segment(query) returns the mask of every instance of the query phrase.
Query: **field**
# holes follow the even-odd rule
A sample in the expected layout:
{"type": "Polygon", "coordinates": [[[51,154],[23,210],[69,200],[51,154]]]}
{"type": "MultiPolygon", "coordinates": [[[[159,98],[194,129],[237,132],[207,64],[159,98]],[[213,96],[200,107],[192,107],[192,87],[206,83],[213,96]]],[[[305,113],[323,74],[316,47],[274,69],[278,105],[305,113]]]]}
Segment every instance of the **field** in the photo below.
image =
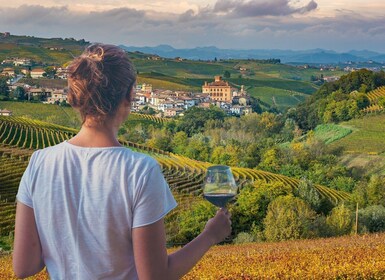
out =
{"type": "Polygon", "coordinates": [[[368,115],[361,118],[353,119],[349,121],[340,123],[340,126],[350,128],[352,131],[352,133],[329,145],[332,148],[341,148],[346,153],[365,153],[371,155],[379,155],[385,153],[385,114],[381,114],[379,115],[368,115]]]}
{"type": "Polygon", "coordinates": [[[323,124],[317,126],[314,131],[314,135],[317,139],[321,140],[326,143],[324,144],[329,144],[340,139],[345,137],[351,133],[353,131],[349,128],[341,125],[331,124],[323,124]]]}
{"type": "MultiPolygon", "coordinates": [[[[186,280],[201,279],[297,279],[320,279],[324,280],[331,279],[385,279],[385,233],[360,236],[349,236],[336,238],[282,242],[278,243],[255,243],[236,245],[226,245],[213,247],[195,267],[182,279],[186,280]]],[[[15,279],[12,272],[10,255],[0,258],[0,279],[15,279]]],[[[45,271],[30,279],[49,279],[45,271]]]]}
{"type": "Polygon", "coordinates": [[[25,117],[33,119],[75,128],[80,128],[81,122],[79,117],[75,111],[70,107],[66,107],[50,104],[49,104],[22,102],[0,101],[0,109],[7,109],[12,111],[15,116],[25,117]]]}
{"type": "Polygon", "coordinates": [[[12,36],[0,39],[0,59],[1,61],[9,57],[29,58],[38,63],[43,63],[58,65],[63,65],[75,56],[80,54],[87,42],[83,40],[78,41],[71,39],[63,39],[59,38],[47,39],[28,36],[12,36]],[[55,50],[51,50],[48,48],[59,48],[55,50]]]}

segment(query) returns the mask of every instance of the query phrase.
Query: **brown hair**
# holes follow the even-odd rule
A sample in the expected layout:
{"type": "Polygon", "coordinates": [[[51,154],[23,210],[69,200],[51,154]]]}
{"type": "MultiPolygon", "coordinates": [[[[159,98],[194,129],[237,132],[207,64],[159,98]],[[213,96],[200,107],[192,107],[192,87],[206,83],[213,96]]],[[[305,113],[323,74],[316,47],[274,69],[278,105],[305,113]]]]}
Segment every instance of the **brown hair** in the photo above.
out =
{"type": "Polygon", "coordinates": [[[71,106],[79,111],[84,123],[87,116],[92,117],[99,122],[103,122],[108,116],[114,116],[119,105],[124,98],[128,100],[132,99],[131,92],[136,80],[136,72],[132,63],[125,52],[117,46],[101,44],[93,44],[86,48],[82,55],[74,59],[68,68],[68,101],[71,106]]]}

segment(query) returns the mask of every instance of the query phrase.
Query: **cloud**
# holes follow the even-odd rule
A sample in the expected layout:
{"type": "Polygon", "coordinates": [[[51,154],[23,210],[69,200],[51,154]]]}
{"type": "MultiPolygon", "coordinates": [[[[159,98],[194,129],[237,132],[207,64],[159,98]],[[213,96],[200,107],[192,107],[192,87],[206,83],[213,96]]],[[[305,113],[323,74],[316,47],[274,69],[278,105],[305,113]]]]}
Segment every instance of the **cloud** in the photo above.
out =
{"type": "Polygon", "coordinates": [[[0,21],[1,31],[8,31],[14,34],[27,35],[41,37],[71,37],[88,41],[141,46],[152,46],[160,44],[168,44],[178,48],[189,48],[197,46],[208,46],[213,45],[223,48],[253,49],[262,48],[287,48],[298,49],[311,48],[344,49],[362,48],[385,51],[385,21],[385,17],[372,18],[363,14],[340,10],[337,15],[330,15],[326,17],[316,17],[317,13],[312,13],[318,6],[315,1],[263,0],[256,1],[244,0],[219,0],[213,5],[207,5],[198,9],[186,9],[184,13],[164,12],[126,8],[117,8],[100,11],[87,12],[76,10],[72,10],[69,6],[45,7],[37,5],[24,5],[17,8],[8,8],[0,7],[0,21]]]}
{"type": "Polygon", "coordinates": [[[215,4],[213,10],[214,13],[223,13],[237,17],[247,17],[270,16],[285,16],[295,14],[304,14],[314,10],[318,7],[318,4],[313,0],[310,1],[307,5],[297,8],[291,5],[290,4],[291,0],[264,0],[260,1],[256,0],[248,1],[243,0],[239,1],[229,0],[218,0],[215,4]]]}

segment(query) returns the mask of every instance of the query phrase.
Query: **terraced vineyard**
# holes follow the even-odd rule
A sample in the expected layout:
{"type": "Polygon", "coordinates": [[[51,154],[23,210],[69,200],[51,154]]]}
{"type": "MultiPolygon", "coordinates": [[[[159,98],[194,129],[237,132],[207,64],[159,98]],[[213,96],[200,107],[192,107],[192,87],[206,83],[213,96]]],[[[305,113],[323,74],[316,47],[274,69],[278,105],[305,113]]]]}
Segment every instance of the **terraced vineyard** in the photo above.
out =
{"type": "MultiPolygon", "coordinates": [[[[73,129],[33,120],[20,117],[0,117],[0,229],[0,235],[6,235],[13,231],[15,212],[15,198],[21,177],[27,165],[31,155],[34,150],[57,144],[74,136],[77,131],[73,129]]],[[[147,147],[143,145],[126,141],[120,141],[123,145],[135,150],[149,154],[155,158],[161,166],[166,179],[179,205],[166,219],[170,221],[177,218],[178,212],[186,208],[194,201],[198,199],[202,199],[202,190],[203,178],[207,168],[212,164],[205,162],[201,162],[160,150],[147,147]]],[[[232,170],[237,181],[240,186],[246,183],[261,180],[268,182],[278,181],[288,185],[294,189],[298,186],[299,180],[263,171],[245,168],[238,168],[234,167],[232,170]]],[[[341,201],[349,199],[349,194],[336,191],[320,185],[314,186],[321,195],[335,202],[341,201]]]]}
{"type": "Polygon", "coordinates": [[[171,120],[167,118],[157,117],[152,115],[137,113],[131,113],[130,115],[130,119],[139,118],[137,119],[144,120],[142,119],[148,120],[153,122],[162,124],[171,120]]]}
{"type": "Polygon", "coordinates": [[[370,105],[362,110],[365,113],[375,113],[384,110],[384,107],[379,104],[379,100],[382,98],[385,98],[385,86],[382,86],[368,93],[367,96],[370,102],[370,105]]]}

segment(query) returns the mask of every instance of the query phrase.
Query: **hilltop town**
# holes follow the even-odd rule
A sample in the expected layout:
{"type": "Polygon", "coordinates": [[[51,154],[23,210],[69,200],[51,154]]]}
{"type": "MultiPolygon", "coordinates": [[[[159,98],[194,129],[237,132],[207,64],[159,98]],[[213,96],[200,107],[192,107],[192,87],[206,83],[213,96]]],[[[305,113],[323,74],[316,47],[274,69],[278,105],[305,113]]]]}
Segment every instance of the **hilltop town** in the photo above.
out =
{"type": "MultiPolygon", "coordinates": [[[[177,91],[153,88],[151,84],[144,83],[136,85],[136,94],[132,104],[132,111],[137,112],[144,110],[163,117],[173,117],[181,115],[186,110],[192,107],[197,106],[205,108],[212,106],[216,106],[224,110],[227,114],[238,116],[251,113],[250,99],[242,85],[240,90],[231,86],[227,81],[223,80],[221,76],[215,76],[214,82],[205,82],[201,92],[177,91]]],[[[0,64],[8,66],[4,68],[0,75],[8,83],[9,92],[17,93],[11,99],[41,102],[47,104],[58,104],[65,105],[67,101],[67,89],[65,86],[59,87],[47,87],[36,85],[29,85],[28,81],[38,80],[42,78],[61,80],[65,81],[67,79],[66,68],[57,67],[52,67],[48,69],[36,68],[29,70],[32,62],[28,59],[23,59],[15,58],[11,59],[5,60],[0,64]],[[24,67],[18,71],[8,65],[12,64],[17,67],[24,67]],[[27,78],[25,83],[23,78],[27,78]]]]}

